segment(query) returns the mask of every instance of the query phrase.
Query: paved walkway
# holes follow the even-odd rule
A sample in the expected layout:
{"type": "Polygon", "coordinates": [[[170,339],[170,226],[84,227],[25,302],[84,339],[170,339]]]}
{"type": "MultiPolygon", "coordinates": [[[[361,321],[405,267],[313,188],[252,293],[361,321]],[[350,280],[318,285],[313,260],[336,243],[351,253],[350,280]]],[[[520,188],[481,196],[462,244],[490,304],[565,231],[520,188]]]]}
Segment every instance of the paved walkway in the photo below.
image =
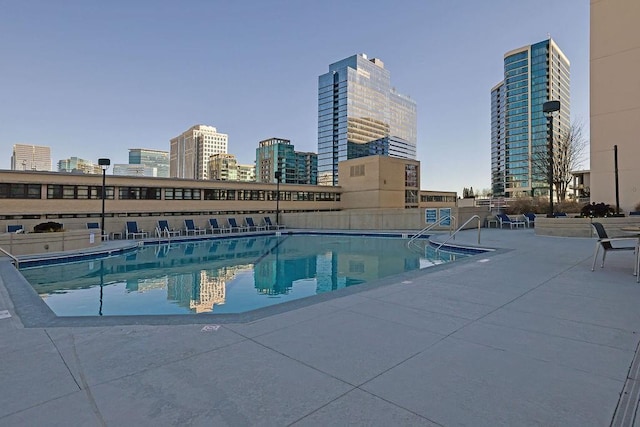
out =
{"type": "MultiPolygon", "coordinates": [[[[590,272],[594,240],[536,236],[532,230],[483,229],[481,245],[501,249],[444,267],[405,274],[363,291],[352,292],[244,323],[218,323],[213,316],[210,324],[29,327],[19,318],[7,291],[6,276],[0,276],[0,313],[7,309],[10,316],[0,320],[0,425],[121,426],[245,426],[424,425],[459,426],[599,426],[632,425],[638,399],[638,370],[634,362],[640,331],[640,287],[633,275],[633,252],[609,254],[605,268],[590,272]]],[[[476,243],[477,231],[460,232],[456,242],[476,243]]]]}

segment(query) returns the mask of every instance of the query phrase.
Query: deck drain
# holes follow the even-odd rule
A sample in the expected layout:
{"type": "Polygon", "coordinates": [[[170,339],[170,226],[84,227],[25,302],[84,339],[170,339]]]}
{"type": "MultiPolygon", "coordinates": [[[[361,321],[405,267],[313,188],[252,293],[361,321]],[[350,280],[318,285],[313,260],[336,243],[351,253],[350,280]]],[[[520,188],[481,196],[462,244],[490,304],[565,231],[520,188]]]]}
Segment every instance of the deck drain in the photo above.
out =
{"type": "Polygon", "coordinates": [[[635,417],[640,397],[640,361],[638,358],[638,348],[636,348],[636,352],[624,385],[622,393],[615,411],[613,419],[611,423],[611,427],[621,427],[634,425],[635,417]]]}

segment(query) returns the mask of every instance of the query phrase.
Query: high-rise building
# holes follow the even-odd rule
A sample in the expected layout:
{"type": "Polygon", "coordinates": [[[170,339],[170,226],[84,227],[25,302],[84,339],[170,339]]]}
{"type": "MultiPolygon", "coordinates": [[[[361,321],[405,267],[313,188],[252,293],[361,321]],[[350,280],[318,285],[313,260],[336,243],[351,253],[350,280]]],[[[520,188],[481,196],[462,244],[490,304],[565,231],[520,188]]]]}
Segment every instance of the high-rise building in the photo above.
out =
{"type": "Polygon", "coordinates": [[[51,171],[52,167],[51,152],[50,147],[25,144],[15,144],[13,147],[13,151],[11,159],[11,170],[34,171],[51,171]]]}
{"type": "Polygon", "coordinates": [[[358,54],[329,65],[329,72],[319,76],[318,93],[318,185],[338,185],[338,162],[349,159],[373,155],[381,155],[409,159],[416,159],[417,137],[417,122],[416,103],[408,97],[397,92],[391,84],[389,71],[385,69],[382,61],[376,58],[368,59],[365,54],[358,54]]]}
{"type": "Polygon", "coordinates": [[[209,169],[210,179],[215,180],[232,181],[255,182],[255,167],[252,165],[244,165],[238,164],[236,156],[231,154],[220,153],[210,156],[209,169]]]}
{"type": "Polygon", "coordinates": [[[543,112],[543,104],[548,101],[560,101],[560,110],[553,115],[553,133],[557,136],[565,134],[570,130],[570,62],[551,38],[543,41],[508,52],[504,55],[504,80],[491,89],[491,178],[492,192],[494,196],[514,197],[520,195],[549,195],[548,173],[544,166],[548,153],[548,139],[547,118],[543,112]]]}
{"type": "Polygon", "coordinates": [[[137,148],[133,149],[129,149],[129,165],[143,165],[151,169],[156,168],[156,177],[169,177],[169,152],[165,151],[150,149],[137,148]]]}
{"type": "Polygon", "coordinates": [[[158,169],[154,167],[147,166],[143,164],[113,164],[113,170],[112,174],[118,176],[135,176],[154,177],[158,177],[158,169]]]}
{"type": "Polygon", "coordinates": [[[69,157],[71,158],[60,160],[58,162],[58,171],[61,172],[77,173],[94,174],[101,174],[102,172],[101,166],[88,160],[81,159],[77,157],[69,157]]]}
{"type": "Polygon", "coordinates": [[[180,135],[170,140],[170,176],[175,178],[198,179],[206,180],[209,179],[209,159],[211,155],[221,153],[227,153],[228,141],[228,134],[218,133],[215,127],[203,125],[195,125],[180,135]]]}
{"type": "Polygon", "coordinates": [[[256,182],[271,183],[276,182],[275,171],[281,171],[281,183],[300,184],[308,184],[317,185],[317,155],[314,153],[300,152],[296,152],[290,140],[279,138],[272,138],[258,142],[260,143],[256,151],[256,182]]]}

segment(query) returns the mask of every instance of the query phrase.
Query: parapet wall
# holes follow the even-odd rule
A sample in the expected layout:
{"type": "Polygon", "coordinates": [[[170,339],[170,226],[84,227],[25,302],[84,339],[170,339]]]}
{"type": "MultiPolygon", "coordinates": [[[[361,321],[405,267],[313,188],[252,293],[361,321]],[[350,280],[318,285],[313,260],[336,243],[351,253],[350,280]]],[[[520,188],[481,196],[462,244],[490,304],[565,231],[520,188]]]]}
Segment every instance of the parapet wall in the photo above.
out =
{"type": "Polygon", "coordinates": [[[573,218],[569,217],[563,218],[548,218],[538,215],[535,220],[535,231],[537,235],[568,237],[584,237],[589,238],[594,236],[594,230],[590,223],[594,222],[598,222],[602,223],[609,236],[620,236],[626,234],[620,229],[626,227],[640,227],[640,219],[632,216],[628,217],[587,218],[573,218]]]}
{"type": "Polygon", "coordinates": [[[19,256],[24,255],[74,250],[82,249],[94,246],[101,243],[101,236],[88,230],[69,230],[71,231],[42,233],[6,233],[0,234],[0,247],[13,255],[19,256]],[[90,237],[93,233],[93,238],[90,237]]]}
{"type": "MultiPolygon", "coordinates": [[[[290,228],[313,229],[360,230],[413,230],[418,231],[426,227],[425,216],[425,209],[355,209],[339,211],[321,212],[287,213],[281,214],[280,222],[290,228]]],[[[472,208],[452,208],[452,215],[457,219],[457,224],[461,225],[474,215],[479,215],[482,226],[489,209],[474,207],[472,208]]],[[[477,227],[477,222],[473,221],[464,228],[472,228],[477,227]]],[[[434,227],[434,230],[446,230],[448,227],[434,227]]]]}

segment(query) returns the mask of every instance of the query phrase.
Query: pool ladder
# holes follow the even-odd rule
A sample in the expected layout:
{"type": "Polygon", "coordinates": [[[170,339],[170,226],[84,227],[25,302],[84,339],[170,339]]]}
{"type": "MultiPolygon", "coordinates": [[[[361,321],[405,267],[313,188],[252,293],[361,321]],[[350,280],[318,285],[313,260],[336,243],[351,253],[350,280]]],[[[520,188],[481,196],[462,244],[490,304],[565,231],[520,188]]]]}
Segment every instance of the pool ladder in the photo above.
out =
{"type": "Polygon", "coordinates": [[[19,262],[18,258],[13,255],[7,251],[0,247],[0,252],[1,252],[7,256],[12,259],[13,263],[17,270],[18,268],[19,270],[19,262]]]}
{"type": "Polygon", "coordinates": [[[481,230],[481,220],[479,216],[478,215],[474,215],[470,218],[463,224],[458,228],[446,239],[436,247],[436,251],[437,251],[445,244],[450,240],[455,238],[455,234],[462,229],[468,224],[475,219],[477,219],[478,223],[477,227],[478,231],[477,243],[480,244],[481,230]]]}
{"type": "Polygon", "coordinates": [[[453,224],[457,224],[455,216],[444,216],[434,223],[430,224],[411,237],[407,243],[407,247],[411,248],[411,245],[414,244],[416,248],[421,249],[415,242],[418,238],[425,234],[428,231],[437,226],[443,224],[441,223],[447,220],[450,220],[449,225],[449,232],[451,235],[453,228],[453,224]]]}

